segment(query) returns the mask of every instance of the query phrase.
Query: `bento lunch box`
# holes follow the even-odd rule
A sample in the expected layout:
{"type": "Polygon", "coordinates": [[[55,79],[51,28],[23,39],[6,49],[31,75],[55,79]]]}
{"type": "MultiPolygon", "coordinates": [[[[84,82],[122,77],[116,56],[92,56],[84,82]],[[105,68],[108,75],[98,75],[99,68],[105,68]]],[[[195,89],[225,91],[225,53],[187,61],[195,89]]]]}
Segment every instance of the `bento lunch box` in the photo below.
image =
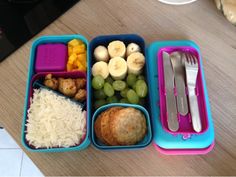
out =
{"type": "MultiPolygon", "coordinates": [[[[35,88],[34,83],[35,80],[44,77],[47,73],[51,73],[56,77],[61,77],[82,78],[86,78],[86,80],[88,80],[87,76],[88,76],[86,73],[78,71],[74,72],[67,72],[65,71],[65,67],[57,67],[56,71],[54,68],[51,72],[49,71],[41,72],[37,72],[36,63],[37,47],[42,44],[49,44],[51,45],[55,43],[59,43],[68,44],[66,43],[73,39],[78,39],[83,41],[86,45],[87,49],[87,55],[89,58],[89,52],[88,54],[89,46],[87,39],[80,35],[63,35],[61,36],[45,36],[37,38],[33,43],[31,49],[29,65],[28,72],[28,77],[27,81],[25,101],[24,108],[24,115],[22,123],[22,143],[24,147],[28,150],[32,152],[56,152],[73,151],[85,149],[90,143],[89,133],[90,127],[90,111],[87,111],[86,120],[86,132],[85,136],[79,144],[75,146],[71,147],[63,148],[65,147],[43,148],[39,148],[37,149],[29,144],[26,139],[25,136],[27,118],[27,111],[29,107],[30,101],[30,97],[32,96],[33,92],[33,88],[35,88]]],[[[86,110],[90,110],[90,99],[88,99],[88,94],[87,96],[86,105],[85,103],[84,107],[86,110]]],[[[89,84],[87,81],[87,89],[88,91],[89,84]]],[[[54,63],[50,60],[50,64],[54,63]]]]}
{"type": "MultiPolygon", "coordinates": [[[[97,149],[104,150],[134,150],[147,147],[152,142],[154,147],[161,153],[169,155],[175,155],[204,154],[210,152],[214,146],[214,131],[206,85],[202,63],[202,59],[199,48],[194,42],[186,40],[178,41],[157,41],[152,43],[147,47],[143,38],[135,34],[121,34],[119,35],[109,35],[96,37],[89,43],[86,38],[80,35],[72,35],[46,36],[40,37],[33,42],[31,50],[25,101],[24,114],[22,126],[22,143],[27,150],[34,152],[52,152],[75,151],[85,149],[91,142],[97,149]],[[86,126],[87,130],[86,135],[82,141],[78,146],[63,148],[37,149],[29,145],[25,138],[27,115],[27,110],[28,110],[34,86],[34,80],[42,78],[48,73],[52,73],[56,77],[64,76],[62,77],[82,78],[86,78],[87,82],[87,99],[84,108],[87,112],[86,126]],[[110,104],[101,107],[95,110],[92,105],[93,101],[93,92],[91,84],[92,77],[92,73],[91,69],[94,62],[93,51],[99,45],[108,46],[109,43],[115,40],[121,40],[127,45],[132,42],[137,43],[140,47],[142,52],[145,56],[146,62],[144,72],[148,86],[148,96],[146,99],[146,104],[143,106],[131,104],[118,103],[110,104]],[[170,131],[167,126],[165,102],[165,95],[164,88],[162,56],[163,51],[168,52],[177,51],[175,50],[185,51],[189,51],[197,57],[199,65],[199,70],[196,93],[197,93],[202,125],[203,128],[201,132],[197,133],[193,131],[191,124],[191,117],[189,114],[186,116],[178,118],[180,126],[180,129],[176,132],[170,131]],[[129,146],[107,146],[98,141],[94,132],[94,122],[97,118],[98,114],[112,106],[131,107],[138,109],[144,114],[147,121],[147,134],[143,141],[135,145],[129,146]],[[37,54],[37,46],[43,44],[66,43],[73,39],[80,39],[86,44],[87,50],[87,72],[85,73],[78,71],[70,72],[66,72],[63,68],[61,63],[51,71],[42,72],[35,68],[35,57],[37,54]]],[[[43,69],[48,68],[45,65],[43,69]]]]}
{"type": "MultiPolygon", "coordinates": [[[[146,103],[143,108],[143,106],[128,104],[118,103],[120,104],[110,104],[103,106],[95,111],[94,109],[91,109],[92,114],[93,116],[92,115],[91,140],[92,144],[98,149],[103,150],[118,150],[137,149],[144,148],[148,146],[151,142],[152,138],[152,128],[149,118],[150,107],[148,103],[150,98],[146,98],[146,103]],[[125,146],[108,146],[103,144],[96,139],[93,128],[94,122],[96,120],[98,113],[102,111],[100,110],[105,110],[109,107],[114,106],[116,105],[117,107],[118,105],[124,107],[133,107],[140,110],[142,112],[143,112],[147,120],[147,134],[143,141],[135,145],[125,146]]],[[[88,70],[91,78],[90,82],[92,78],[91,73],[92,64],[95,62],[93,56],[93,52],[96,47],[100,45],[107,46],[111,42],[117,40],[123,41],[127,47],[129,43],[133,42],[139,45],[142,53],[145,55],[146,50],[144,40],[140,36],[133,34],[123,34],[121,35],[115,35],[99,36],[94,38],[90,43],[90,57],[88,70]]],[[[92,89],[90,84],[89,96],[91,100],[91,102],[94,102],[92,89]]],[[[147,65],[145,65],[144,72],[143,74],[147,77],[147,65]]]]}

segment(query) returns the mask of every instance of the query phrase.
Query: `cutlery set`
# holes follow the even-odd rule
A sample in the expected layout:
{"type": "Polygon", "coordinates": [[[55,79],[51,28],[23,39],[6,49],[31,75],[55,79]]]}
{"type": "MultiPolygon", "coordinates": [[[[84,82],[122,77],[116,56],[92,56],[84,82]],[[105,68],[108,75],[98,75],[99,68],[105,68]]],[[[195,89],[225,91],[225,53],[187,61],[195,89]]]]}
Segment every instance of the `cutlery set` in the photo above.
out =
{"type": "Polygon", "coordinates": [[[193,130],[198,133],[201,132],[202,128],[197,97],[195,92],[197,80],[198,72],[198,63],[197,59],[193,53],[184,51],[176,51],[169,53],[163,51],[163,58],[164,78],[166,102],[167,121],[168,129],[173,132],[177,132],[180,126],[179,123],[179,116],[184,116],[188,115],[190,108],[191,121],[193,130]]]}

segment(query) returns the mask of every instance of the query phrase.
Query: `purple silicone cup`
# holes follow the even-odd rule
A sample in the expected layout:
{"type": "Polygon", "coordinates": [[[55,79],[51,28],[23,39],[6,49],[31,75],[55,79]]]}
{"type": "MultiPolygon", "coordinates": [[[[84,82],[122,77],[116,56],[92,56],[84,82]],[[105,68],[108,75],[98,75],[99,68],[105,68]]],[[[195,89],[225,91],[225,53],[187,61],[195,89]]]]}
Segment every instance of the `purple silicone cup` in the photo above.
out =
{"type": "MultiPolygon", "coordinates": [[[[73,72],[44,72],[35,74],[32,78],[30,83],[30,87],[28,101],[28,105],[27,110],[29,109],[30,105],[30,101],[33,96],[34,89],[33,87],[33,83],[37,80],[44,79],[47,74],[52,74],[53,77],[57,78],[61,77],[64,78],[71,78],[75,79],[76,78],[82,78],[86,79],[86,74],[85,72],[75,71],[73,72]]],[[[80,142],[76,145],[74,146],[79,146],[85,139],[86,135],[88,132],[90,130],[86,130],[86,134],[85,133],[84,135],[80,142]]],[[[34,146],[30,145],[26,139],[26,138],[24,135],[25,141],[32,149],[37,149],[34,146]]],[[[86,123],[85,127],[87,127],[88,116],[86,114],[86,123]]],[[[86,108],[85,108],[88,114],[88,104],[86,104],[86,108]]],[[[86,83],[86,90],[88,90],[88,87],[86,83]]],[[[59,148],[57,147],[52,147],[55,148],[59,148]]],[[[26,130],[27,132],[27,128],[26,126],[26,130]]],[[[27,123],[27,118],[26,121],[27,123]]],[[[40,148],[43,149],[45,148],[40,148]]],[[[88,98],[88,95],[87,96],[88,98]]],[[[87,101],[87,98],[86,99],[87,101]]]]}
{"type": "Polygon", "coordinates": [[[65,44],[59,43],[51,43],[49,44],[42,44],[37,47],[36,58],[35,67],[35,71],[36,73],[43,72],[54,72],[65,71],[66,69],[66,64],[68,56],[67,51],[67,47],[65,44]]]}
{"type": "MultiPolygon", "coordinates": [[[[159,83],[160,108],[160,114],[162,125],[165,131],[175,135],[180,134],[186,135],[193,134],[203,134],[208,128],[208,119],[205,100],[202,76],[202,69],[200,65],[200,63],[199,65],[199,69],[197,78],[196,89],[196,93],[198,101],[199,108],[199,112],[202,126],[202,131],[198,133],[193,130],[191,119],[191,114],[189,113],[185,116],[178,114],[179,127],[178,131],[174,132],[168,129],[167,117],[166,100],[165,84],[164,79],[163,57],[162,55],[164,51],[168,53],[171,53],[175,51],[189,52],[196,56],[196,57],[198,61],[198,64],[200,60],[199,54],[195,48],[191,47],[186,47],[182,46],[184,47],[169,47],[161,48],[158,53],[157,56],[158,69],[159,83]]],[[[187,87],[186,89],[186,96],[187,94],[187,87]]],[[[176,90],[176,88],[173,89],[176,90]]]]}

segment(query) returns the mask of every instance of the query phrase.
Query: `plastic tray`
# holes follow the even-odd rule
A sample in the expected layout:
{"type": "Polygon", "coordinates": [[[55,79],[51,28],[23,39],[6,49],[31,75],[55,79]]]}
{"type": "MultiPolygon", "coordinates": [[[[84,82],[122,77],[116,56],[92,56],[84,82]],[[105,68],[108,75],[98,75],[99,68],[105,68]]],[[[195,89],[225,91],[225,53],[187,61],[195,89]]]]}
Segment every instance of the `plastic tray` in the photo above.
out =
{"type": "MultiPolygon", "coordinates": [[[[33,82],[41,76],[48,74],[46,73],[48,72],[40,73],[36,75],[35,66],[36,50],[39,45],[42,44],[62,43],[67,44],[70,40],[74,39],[78,39],[83,41],[86,44],[87,48],[87,58],[89,58],[89,48],[88,41],[83,36],[79,35],[63,35],[59,36],[43,36],[36,39],[33,43],[31,48],[29,65],[28,69],[28,76],[26,90],[24,109],[24,112],[22,124],[22,143],[25,148],[30,151],[35,152],[57,152],[72,151],[85,149],[90,143],[89,135],[90,125],[90,110],[90,100],[91,99],[87,99],[86,105],[87,113],[87,130],[86,135],[83,141],[77,146],[70,147],[66,148],[56,148],[58,147],[46,149],[40,148],[42,149],[36,149],[33,147],[28,145],[28,144],[25,139],[25,134],[26,126],[25,126],[27,118],[27,112],[29,105],[29,99],[33,92],[32,93],[33,82]]],[[[88,77],[85,73],[77,72],[49,72],[54,74],[53,75],[53,76],[64,77],[69,77],[67,76],[74,77],[85,77],[87,81],[87,90],[89,87],[88,77]]],[[[88,94],[87,97],[88,98],[88,94]]]]}
{"type": "MultiPolygon", "coordinates": [[[[135,43],[139,45],[141,49],[141,51],[144,55],[145,57],[145,43],[142,37],[139,36],[135,34],[122,34],[118,35],[113,35],[99,36],[93,39],[90,43],[90,55],[89,66],[90,66],[88,71],[90,76],[91,77],[89,81],[91,82],[92,77],[91,73],[91,69],[94,62],[93,52],[96,47],[100,45],[107,46],[109,45],[109,43],[115,40],[119,40],[124,42],[126,46],[130,43],[135,43]]],[[[150,143],[150,142],[145,140],[145,141],[138,145],[128,146],[115,146],[113,147],[109,146],[105,146],[98,143],[97,142],[95,138],[93,138],[94,130],[92,129],[94,129],[93,125],[94,119],[92,121],[91,134],[92,138],[92,142],[96,148],[103,150],[114,150],[133,149],[143,148],[149,145],[150,143]]],[[[130,106],[135,107],[136,106],[142,110],[146,108],[149,112],[150,111],[150,107],[148,103],[149,101],[147,97],[145,108],[141,108],[137,105],[131,105],[130,103],[130,106]]],[[[91,100],[92,103],[93,101],[93,92],[91,87],[89,90],[91,94],[89,96],[91,100]]],[[[147,78],[147,70],[146,68],[147,64],[145,64],[144,74],[147,78]]],[[[94,116],[97,112],[96,113],[94,109],[91,109],[92,113],[94,116]]],[[[127,106],[127,104],[123,104],[123,106],[127,106]]],[[[151,133],[148,137],[152,137],[151,133]]],[[[146,56],[146,60],[148,59],[146,56]]],[[[150,129],[151,131],[151,126],[150,129]]]]}
{"type": "MultiPolygon", "coordinates": [[[[165,87],[163,61],[163,53],[164,51],[168,53],[174,52],[177,51],[185,52],[189,52],[196,56],[198,63],[200,63],[200,59],[197,50],[192,47],[164,47],[159,50],[157,56],[158,62],[157,60],[158,66],[157,66],[159,78],[158,82],[159,86],[160,104],[160,116],[162,123],[163,128],[168,132],[172,134],[201,134],[205,133],[208,128],[208,119],[206,111],[206,105],[204,97],[205,97],[204,92],[202,77],[202,70],[201,65],[199,65],[199,69],[196,86],[196,93],[198,100],[199,110],[202,127],[202,131],[198,133],[193,130],[191,114],[189,113],[185,116],[178,114],[179,128],[179,130],[175,132],[169,130],[168,127],[167,118],[166,101],[165,97],[166,97],[165,87]]],[[[187,95],[187,91],[186,92],[186,97],[187,95]]],[[[187,86],[186,89],[187,90],[187,86]]]]}
{"type": "Polygon", "coordinates": [[[148,146],[151,143],[152,139],[152,132],[151,123],[150,119],[149,114],[145,108],[141,106],[132,104],[114,103],[115,104],[111,104],[105,105],[97,109],[93,115],[92,119],[92,123],[91,136],[93,145],[97,148],[101,150],[127,150],[144,148],[148,146]],[[132,107],[141,111],[145,116],[147,123],[147,133],[144,139],[140,142],[138,144],[126,146],[109,146],[102,143],[97,139],[94,130],[94,125],[95,121],[100,113],[104,111],[109,108],[114,107],[114,106],[125,107],[132,107]]]}
{"type": "Polygon", "coordinates": [[[168,151],[173,151],[177,149],[193,149],[197,150],[209,147],[214,141],[214,130],[211,113],[207,90],[205,80],[201,57],[200,52],[198,46],[194,42],[186,40],[182,40],[180,41],[158,41],[153,43],[147,48],[148,62],[147,66],[148,68],[148,77],[149,83],[153,83],[149,87],[149,93],[152,93],[150,100],[153,131],[153,140],[155,144],[164,149],[168,149],[168,151]],[[208,123],[209,127],[205,133],[198,135],[189,133],[185,133],[176,135],[174,135],[166,131],[163,127],[160,118],[160,107],[159,87],[158,82],[159,78],[157,68],[158,65],[157,60],[157,54],[160,49],[166,47],[182,47],[182,46],[194,48],[198,53],[200,58],[200,63],[204,92],[204,97],[206,105],[206,110],[208,119],[208,123]]]}

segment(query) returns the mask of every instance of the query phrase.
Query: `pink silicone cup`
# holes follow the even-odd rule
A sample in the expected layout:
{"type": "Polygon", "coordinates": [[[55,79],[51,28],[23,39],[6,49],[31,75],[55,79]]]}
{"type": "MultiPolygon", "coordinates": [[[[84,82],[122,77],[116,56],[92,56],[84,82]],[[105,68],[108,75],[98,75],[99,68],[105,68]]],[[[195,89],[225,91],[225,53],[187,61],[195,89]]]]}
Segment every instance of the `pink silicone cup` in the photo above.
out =
{"type": "Polygon", "coordinates": [[[37,73],[42,72],[46,72],[50,71],[54,72],[58,71],[65,71],[66,67],[66,64],[68,56],[67,51],[67,47],[65,44],[59,43],[51,43],[47,44],[40,44],[37,48],[36,58],[35,65],[35,70],[37,73]]]}
{"type": "MultiPolygon", "coordinates": [[[[28,101],[28,105],[27,109],[29,109],[30,105],[30,99],[32,98],[34,89],[33,86],[33,84],[36,80],[46,78],[44,77],[48,74],[52,74],[55,78],[63,77],[61,78],[74,78],[72,79],[79,78],[85,78],[86,80],[86,73],[79,71],[74,71],[72,72],[43,72],[35,74],[32,78],[30,83],[30,87],[28,101]]],[[[80,142],[76,145],[74,146],[79,146],[84,140],[88,132],[88,130],[86,130],[86,132],[83,136],[83,137],[80,142]]],[[[34,146],[30,145],[26,139],[25,138],[25,142],[33,149],[37,149],[34,146]]],[[[86,121],[85,128],[87,127],[87,118],[89,117],[86,117],[86,121]]],[[[88,106],[86,103],[86,110],[88,110],[88,106]]],[[[27,132],[27,128],[26,126],[26,130],[27,132]]],[[[85,89],[88,90],[88,88],[85,89]]],[[[56,148],[58,147],[53,147],[56,148]]]]}
{"type": "Polygon", "coordinates": [[[210,146],[202,149],[165,149],[158,146],[157,144],[153,143],[153,145],[157,150],[158,151],[163,154],[168,155],[203,155],[209,153],[214,147],[215,143],[213,142],[210,146]]]}
{"type": "MultiPolygon", "coordinates": [[[[163,51],[170,53],[176,51],[183,51],[190,52],[194,55],[195,55],[198,61],[198,63],[200,63],[200,58],[198,52],[192,47],[186,47],[182,46],[184,47],[169,47],[161,48],[158,53],[157,55],[158,71],[159,85],[160,107],[160,112],[161,122],[164,129],[166,131],[174,135],[179,134],[187,135],[192,134],[203,134],[208,128],[208,119],[207,115],[205,99],[204,92],[202,77],[202,69],[200,64],[199,64],[199,68],[196,87],[196,94],[198,98],[199,111],[202,125],[202,131],[198,133],[193,130],[192,125],[191,118],[191,114],[189,113],[185,116],[178,114],[179,127],[178,131],[174,132],[168,129],[167,119],[166,100],[165,85],[164,78],[163,57],[162,58],[163,51]]],[[[186,89],[186,96],[187,94],[187,87],[186,89]]],[[[176,90],[176,88],[173,89],[176,90]]],[[[176,96],[176,91],[175,94],[176,96]]]]}

